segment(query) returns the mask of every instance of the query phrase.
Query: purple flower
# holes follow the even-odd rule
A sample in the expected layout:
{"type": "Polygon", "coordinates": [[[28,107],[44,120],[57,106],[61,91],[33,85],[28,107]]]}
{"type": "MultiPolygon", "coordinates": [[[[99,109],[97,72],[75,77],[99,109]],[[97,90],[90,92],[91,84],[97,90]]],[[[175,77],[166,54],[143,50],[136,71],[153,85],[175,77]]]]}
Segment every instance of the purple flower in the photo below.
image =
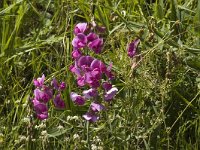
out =
{"type": "Polygon", "coordinates": [[[45,102],[45,100],[48,101],[53,97],[53,93],[52,89],[48,87],[44,87],[43,92],[44,92],[44,96],[42,96],[42,98],[45,102]]]}
{"type": "Polygon", "coordinates": [[[92,75],[92,72],[89,72],[85,73],[85,82],[90,85],[90,87],[96,88],[100,86],[99,80],[92,75]]]}
{"type": "Polygon", "coordinates": [[[77,64],[77,66],[81,68],[81,69],[85,69],[90,67],[91,64],[94,59],[93,57],[89,56],[82,56],[78,59],[77,64]]]}
{"type": "Polygon", "coordinates": [[[86,31],[87,27],[87,23],[79,23],[75,26],[74,31],[75,36],[76,35],[80,33],[84,33],[86,31]]]}
{"type": "Polygon", "coordinates": [[[60,91],[61,90],[65,90],[66,86],[65,82],[61,82],[59,86],[60,91]]]}
{"type": "Polygon", "coordinates": [[[102,76],[102,72],[97,68],[93,69],[95,70],[90,71],[92,77],[98,80],[100,80],[102,76]]]}
{"type": "Polygon", "coordinates": [[[81,76],[77,78],[77,84],[81,87],[85,85],[85,76],[81,76]]]}
{"type": "Polygon", "coordinates": [[[34,85],[37,87],[42,87],[44,83],[45,77],[44,73],[42,76],[43,77],[40,77],[36,79],[33,80],[34,85]]]}
{"type": "Polygon", "coordinates": [[[53,101],[56,108],[60,108],[61,109],[65,108],[65,104],[63,100],[62,98],[61,100],[61,95],[59,94],[57,95],[56,95],[55,99],[53,101]]]}
{"type": "Polygon", "coordinates": [[[85,47],[87,43],[87,37],[82,33],[78,33],[76,37],[74,37],[74,40],[73,38],[72,43],[73,47],[77,49],[85,47]]]}
{"type": "Polygon", "coordinates": [[[55,78],[51,81],[51,85],[57,90],[63,90],[67,87],[66,86],[65,82],[61,82],[60,85],[55,78]]]}
{"type": "Polygon", "coordinates": [[[77,77],[81,77],[81,70],[75,65],[71,65],[69,69],[71,69],[69,70],[77,76],[77,77]]]}
{"type": "Polygon", "coordinates": [[[92,50],[97,54],[99,54],[101,52],[103,45],[103,39],[102,38],[98,38],[88,43],[88,47],[92,50]]]}
{"type": "Polygon", "coordinates": [[[102,85],[102,87],[106,90],[104,91],[108,91],[112,88],[112,84],[108,82],[104,82],[102,85]]]}
{"type": "Polygon", "coordinates": [[[85,91],[84,89],[83,94],[86,99],[91,99],[89,98],[95,97],[99,94],[98,93],[96,89],[90,88],[92,89],[86,90],[85,91]]]}
{"type": "Polygon", "coordinates": [[[111,70],[112,66],[111,65],[107,68],[106,69],[106,65],[101,61],[90,56],[81,56],[79,59],[75,60],[75,64],[71,66],[70,67],[70,71],[76,75],[77,77],[77,84],[80,86],[84,86],[87,84],[91,87],[96,88],[100,86],[100,81],[102,77],[102,75],[104,72],[109,79],[113,78],[113,73],[112,75],[111,70]]]}
{"type": "Polygon", "coordinates": [[[88,34],[87,37],[88,42],[94,41],[94,40],[98,38],[98,37],[94,32],[93,34],[92,32],[88,34]]]}
{"type": "Polygon", "coordinates": [[[112,88],[105,93],[104,98],[106,101],[109,101],[113,99],[113,98],[116,94],[118,90],[116,87],[114,87],[112,88]]]}
{"type": "Polygon", "coordinates": [[[33,106],[35,106],[41,103],[40,102],[38,99],[34,98],[35,99],[32,99],[33,106]]]}
{"type": "Polygon", "coordinates": [[[84,105],[85,101],[85,99],[81,96],[76,93],[72,92],[71,91],[70,97],[74,103],[76,103],[78,105],[84,105]]]}
{"type": "Polygon", "coordinates": [[[83,119],[84,118],[88,121],[92,122],[96,122],[99,118],[95,113],[91,112],[87,112],[87,113],[83,115],[83,119]]]}
{"type": "Polygon", "coordinates": [[[92,62],[90,68],[91,66],[91,70],[92,69],[98,68],[102,73],[106,71],[106,65],[101,61],[97,59],[94,59],[92,62]]]}
{"type": "Polygon", "coordinates": [[[51,84],[57,91],[59,89],[59,85],[56,79],[54,77],[52,81],[51,80],[51,84]]]}
{"type": "Polygon", "coordinates": [[[115,78],[114,74],[110,71],[107,71],[105,72],[106,76],[110,79],[108,80],[113,80],[115,78]]]}
{"type": "Polygon", "coordinates": [[[97,102],[92,102],[90,107],[93,112],[99,112],[104,109],[106,108],[101,104],[95,103],[97,102]]]}
{"type": "Polygon", "coordinates": [[[48,118],[48,109],[46,104],[42,103],[41,104],[38,100],[34,99],[32,100],[34,108],[34,109],[36,113],[38,119],[43,120],[48,118]]]}
{"type": "Polygon", "coordinates": [[[77,59],[81,57],[82,54],[80,50],[78,49],[74,49],[72,52],[72,57],[73,59],[77,59]]]}
{"type": "Polygon", "coordinates": [[[140,39],[137,39],[133,41],[128,45],[128,50],[127,48],[128,52],[128,56],[132,58],[133,57],[136,55],[136,51],[139,43],[140,41],[140,39]]]}
{"type": "Polygon", "coordinates": [[[42,101],[45,103],[46,103],[51,99],[53,94],[51,90],[52,89],[46,88],[44,90],[36,89],[35,88],[34,93],[35,99],[42,101]]]}

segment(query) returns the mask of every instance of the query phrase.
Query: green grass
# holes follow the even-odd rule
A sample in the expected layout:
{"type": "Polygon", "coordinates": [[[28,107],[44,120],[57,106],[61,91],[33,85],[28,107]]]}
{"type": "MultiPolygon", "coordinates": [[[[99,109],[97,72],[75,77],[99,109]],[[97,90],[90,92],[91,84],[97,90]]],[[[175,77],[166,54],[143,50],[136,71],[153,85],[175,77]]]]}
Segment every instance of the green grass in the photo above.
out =
{"type": "Polygon", "coordinates": [[[93,0],[89,1],[83,0],[32,0],[2,0],[0,4],[0,125],[0,149],[72,149],[153,149],[178,149],[200,149],[200,33],[200,2],[195,0],[171,0],[167,1],[161,0],[152,1],[114,0],[93,0]],[[103,54],[97,56],[107,63],[112,62],[116,78],[114,82],[119,91],[113,103],[109,106],[109,110],[101,113],[101,119],[96,123],[88,123],[81,117],[88,107],[77,107],[70,100],[69,93],[78,89],[75,79],[68,69],[73,61],[71,57],[74,24],[81,22],[89,22],[93,19],[97,23],[106,27],[107,31],[104,37],[105,44],[103,54]],[[33,80],[44,73],[47,77],[47,81],[55,77],[66,82],[68,86],[63,95],[68,108],[63,111],[56,110],[50,104],[49,119],[45,121],[39,121],[32,116],[33,112],[29,100],[33,95],[33,80]],[[137,37],[141,39],[139,47],[139,56],[133,59],[128,58],[126,50],[127,44],[137,37]]]}

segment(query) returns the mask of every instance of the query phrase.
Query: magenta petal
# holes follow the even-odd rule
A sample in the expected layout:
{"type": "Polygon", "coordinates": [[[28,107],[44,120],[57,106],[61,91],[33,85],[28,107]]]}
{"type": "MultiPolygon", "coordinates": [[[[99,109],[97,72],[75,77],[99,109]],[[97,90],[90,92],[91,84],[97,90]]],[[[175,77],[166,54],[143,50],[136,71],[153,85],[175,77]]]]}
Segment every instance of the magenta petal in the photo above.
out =
{"type": "Polygon", "coordinates": [[[86,31],[87,27],[87,23],[79,23],[75,26],[74,30],[74,34],[77,35],[79,33],[84,33],[86,31]]]}
{"type": "Polygon", "coordinates": [[[57,91],[59,89],[59,85],[56,79],[54,77],[52,81],[51,80],[51,84],[57,91]]]}
{"type": "Polygon", "coordinates": [[[134,56],[135,56],[138,45],[140,41],[140,39],[137,39],[133,41],[128,45],[127,51],[128,49],[128,56],[132,58],[134,56]]]}
{"type": "Polygon", "coordinates": [[[83,115],[83,119],[84,118],[88,121],[95,122],[100,118],[98,116],[92,113],[88,112],[87,113],[83,115]]]}
{"type": "Polygon", "coordinates": [[[48,109],[46,104],[42,103],[36,103],[38,104],[34,103],[37,105],[34,105],[34,109],[37,115],[37,118],[41,120],[47,119],[48,117],[48,109]]]}
{"type": "Polygon", "coordinates": [[[102,76],[102,74],[98,68],[96,68],[92,71],[91,72],[92,77],[98,80],[100,80],[102,76]]]}
{"type": "Polygon", "coordinates": [[[40,87],[40,82],[39,84],[38,80],[34,79],[33,82],[36,87],[40,87]]]}
{"type": "Polygon", "coordinates": [[[85,47],[87,43],[87,38],[84,34],[80,33],[79,34],[78,33],[76,37],[74,37],[73,41],[72,39],[72,44],[75,49],[76,47],[76,49],[85,47]]]}
{"type": "Polygon", "coordinates": [[[93,102],[92,101],[91,106],[92,111],[97,112],[101,111],[102,110],[106,108],[101,104],[95,103],[97,102],[93,102]]]}
{"type": "Polygon", "coordinates": [[[78,44],[79,40],[77,37],[73,37],[75,38],[72,40],[72,44],[74,48],[75,47],[78,48],[78,44]]]}
{"type": "Polygon", "coordinates": [[[90,33],[87,35],[87,39],[89,42],[94,40],[98,38],[98,36],[94,33],[90,33]]]}
{"type": "Polygon", "coordinates": [[[61,82],[59,86],[60,91],[61,90],[64,90],[66,87],[66,83],[65,82],[61,82]]]}
{"type": "Polygon", "coordinates": [[[70,71],[76,75],[77,77],[81,77],[81,70],[74,65],[71,65],[70,67],[70,71]]]}
{"type": "Polygon", "coordinates": [[[78,59],[82,54],[80,50],[78,49],[76,49],[72,51],[72,56],[74,59],[78,59]]]}
{"type": "Polygon", "coordinates": [[[78,105],[84,105],[85,103],[85,99],[81,96],[76,93],[72,92],[71,91],[70,97],[74,103],[76,103],[78,105]]]}
{"type": "Polygon", "coordinates": [[[84,77],[79,77],[77,78],[77,82],[78,86],[82,87],[83,86],[85,85],[85,77],[83,76],[84,77]]]}
{"type": "Polygon", "coordinates": [[[85,66],[90,67],[91,64],[94,59],[95,58],[93,58],[90,56],[81,56],[78,61],[78,66],[80,67],[85,66]]]}
{"type": "Polygon", "coordinates": [[[112,88],[112,84],[108,82],[104,82],[102,85],[102,86],[105,90],[106,91],[110,90],[112,88]]]}
{"type": "Polygon", "coordinates": [[[35,99],[42,101],[46,103],[52,98],[53,94],[51,89],[46,87],[44,87],[44,90],[36,89],[34,91],[35,99]]]}
{"type": "Polygon", "coordinates": [[[109,91],[108,90],[104,96],[104,99],[107,101],[112,100],[110,99],[114,99],[113,98],[116,94],[118,90],[116,87],[111,88],[109,91]]]}
{"type": "Polygon", "coordinates": [[[34,93],[35,99],[40,100],[41,98],[40,94],[41,96],[40,92],[41,94],[41,90],[37,88],[37,89],[34,90],[34,93]]]}
{"type": "Polygon", "coordinates": [[[34,107],[39,104],[41,103],[39,102],[35,97],[32,101],[34,107]]]}
{"type": "Polygon", "coordinates": [[[61,95],[60,94],[56,95],[56,96],[53,102],[54,102],[55,107],[58,108],[62,109],[65,108],[65,104],[63,100],[61,99],[61,95]]]}
{"type": "Polygon", "coordinates": [[[35,79],[34,78],[33,82],[36,87],[42,87],[44,83],[45,77],[44,73],[42,76],[42,77],[37,78],[37,80],[35,79]]]}
{"type": "Polygon", "coordinates": [[[84,118],[89,121],[90,120],[92,119],[92,116],[86,113],[86,114],[83,115],[84,118]]]}
{"type": "Polygon", "coordinates": [[[40,113],[48,111],[47,105],[43,103],[38,103],[38,104],[34,106],[36,113],[39,113],[40,115],[40,113]]]}
{"type": "Polygon", "coordinates": [[[93,69],[98,68],[101,72],[105,72],[106,70],[106,65],[101,61],[97,59],[96,59],[94,60],[93,60],[90,67],[92,68],[90,69],[93,69]]]}
{"type": "Polygon", "coordinates": [[[47,119],[48,117],[48,112],[44,112],[40,114],[37,114],[37,118],[41,120],[47,119]]]}
{"type": "Polygon", "coordinates": [[[95,97],[99,94],[98,93],[96,89],[92,89],[92,88],[88,90],[84,90],[83,93],[84,97],[87,99],[94,97],[95,97]]]}
{"type": "Polygon", "coordinates": [[[91,84],[90,82],[90,87],[94,88],[98,88],[100,85],[99,81],[97,80],[92,80],[91,84]]]}
{"type": "Polygon", "coordinates": [[[110,79],[108,80],[113,80],[115,78],[114,74],[110,71],[107,71],[105,72],[106,76],[110,79]]]}
{"type": "Polygon", "coordinates": [[[102,38],[98,38],[88,43],[88,47],[92,50],[97,54],[99,54],[101,52],[103,45],[103,39],[102,38]]]}
{"type": "Polygon", "coordinates": [[[53,92],[51,88],[47,87],[45,87],[42,94],[43,94],[41,97],[44,102],[48,102],[53,96],[53,92]]]}

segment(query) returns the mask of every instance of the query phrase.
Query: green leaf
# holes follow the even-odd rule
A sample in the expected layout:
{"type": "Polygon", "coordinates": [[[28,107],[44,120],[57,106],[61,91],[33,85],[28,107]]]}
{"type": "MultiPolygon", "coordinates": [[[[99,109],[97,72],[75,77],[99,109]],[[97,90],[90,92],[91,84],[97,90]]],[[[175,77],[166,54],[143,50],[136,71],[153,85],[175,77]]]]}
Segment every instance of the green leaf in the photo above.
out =
{"type": "Polygon", "coordinates": [[[200,59],[197,55],[196,57],[188,58],[190,59],[186,60],[187,65],[194,69],[199,70],[200,72],[200,59]]]}
{"type": "Polygon", "coordinates": [[[55,137],[65,134],[66,132],[71,130],[72,128],[73,127],[65,129],[61,129],[55,128],[50,130],[47,135],[49,136],[47,137],[55,137]]]}

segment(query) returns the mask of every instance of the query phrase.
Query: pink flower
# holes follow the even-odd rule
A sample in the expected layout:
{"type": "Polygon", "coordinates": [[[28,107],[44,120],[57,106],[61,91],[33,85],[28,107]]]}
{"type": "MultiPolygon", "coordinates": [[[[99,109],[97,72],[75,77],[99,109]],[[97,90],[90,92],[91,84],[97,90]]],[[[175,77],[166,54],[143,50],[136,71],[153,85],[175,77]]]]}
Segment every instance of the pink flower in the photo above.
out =
{"type": "Polygon", "coordinates": [[[101,104],[94,102],[92,102],[90,108],[91,106],[91,110],[94,112],[99,112],[104,109],[106,108],[101,104]]]}
{"type": "Polygon", "coordinates": [[[133,41],[128,45],[128,50],[127,48],[128,52],[128,56],[132,58],[133,57],[136,55],[136,51],[139,43],[140,41],[140,39],[137,39],[133,41]]]}
{"type": "Polygon", "coordinates": [[[34,85],[37,87],[42,87],[44,85],[45,75],[43,73],[42,77],[40,77],[36,79],[33,80],[34,85]]]}
{"type": "Polygon", "coordinates": [[[87,23],[79,23],[75,26],[74,30],[74,34],[77,35],[79,33],[84,33],[86,31],[87,27],[87,23]]]}
{"type": "Polygon", "coordinates": [[[72,57],[73,59],[77,59],[81,57],[82,54],[80,50],[78,49],[74,49],[72,52],[72,57]]]}
{"type": "Polygon", "coordinates": [[[53,102],[56,108],[60,108],[61,109],[65,108],[65,104],[63,100],[62,98],[61,100],[61,96],[59,93],[57,96],[56,94],[55,100],[54,98],[53,102]]]}
{"type": "Polygon", "coordinates": [[[65,82],[61,82],[59,86],[60,91],[61,90],[65,90],[66,86],[66,83],[65,82]]]}
{"type": "Polygon", "coordinates": [[[59,88],[59,84],[55,78],[53,78],[52,82],[51,80],[51,84],[57,91],[59,88]]]}
{"type": "Polygon", "coordinates": [[[82,56],[78,59],[77,63],[78,61],[77,66],[80,67],[82,69],[89,68],[91,64],[94,59],[93,57],[89,56],[82,56]]]}
{"type": "Polygon", "coordinates": [[[101,61],[97,59],[94,59],[91,64],[90,66],[92,70],[93,69],[98,68],[100,72],[101,70],[102,73],[106,71],[106,65],[101,61]]]}
{"type": "Polygon", "coordinates": [[[37,118],[41,120],[47,119],[48,117],[48,109],[46,104],[42,103],[35,99],[32,100],[34,108],[34,109],[36,113],[37,118]]]}
{"type": "Polygon", "coordinates": [[[106,91],[110,90],[112,88],[112,84],[108,82],[104,82],[102,85],[102,86],[105,90],[106,91]]]}
{"type": "Polygon", "coordinates": [[[114,87],[112,88],[105,93],[104,98],[106,101],[109,101],[113,99],[113,98],[116,94],[118,90],[116,87],[114,87]]]}
{"type": "Polygon", "coordinates": [[[88,43],[88,47],[92,50],[97,54],[99,54],[101,51],[103,47],[103,39],[102,38],[98,38],[88,43]]]}
{"type": "Polygon", "coordinates": [[[65,82],[58,83],[56,79],[54,78],[51,82],[51,84],[55,89],[60,91],[65,90],[66,86],[65,82]]]}
{"type": "Polygon", "coordinates": [[[89,98],[95,97],[99,94],[98,93],[96,89],[90,88],[92,89],[86,90],[85,91],[84,89],[83,94],[86,99],[91,99],[89,98]]]}
{"type": "Polygon", "coordinates": [[[76,37],[74,37],[74,40],[73,38],[72,43],[73,47],[77,49],[85,47],[87,44],[87,37],[82,33],[78,33],[76,37]]]}
{"type": "Polygon", "coordinates": [[[52,90],[46,87],[44,90],[36,89],[34,91],[34,95],[36,99],[44,102],[45,103],[46,103],[51,99],[53,95],[52,90]]]}
{"type": "Polygon", "coordinates": [[[77,78],[77,83],[80,87],[85,86],[85,76],[81,76],[77,78]]]}
{"type": "Polygon", "coordinates": [[[88,121],[92,122],[96,122],[99,118],[95,113],[91,112],[87,112],[87,113],[83,115],[83,119],[84,118],[88,121]]]}
{"type": "Polygon", "coordinates": [[[76,93],[72,92],[71,91],[70,97],[75,104],[80,105],[84,105],[85,103],[85,99],[81,96],[76,93]]]}
{"type": "Polygon", "coordinates": [[[92,32],[88,34],[87,37],[88,42],[94,41],[94,40],[98,38],[98,37],[94,32],[93,34],[92,32]]]}
{"type": "Polygon", "coordinates": [[[78,65],[71,65],[69,69],[71,72],[75,74],[78,78],[81,77],[81,69],[76,66],[78,65]]]}

